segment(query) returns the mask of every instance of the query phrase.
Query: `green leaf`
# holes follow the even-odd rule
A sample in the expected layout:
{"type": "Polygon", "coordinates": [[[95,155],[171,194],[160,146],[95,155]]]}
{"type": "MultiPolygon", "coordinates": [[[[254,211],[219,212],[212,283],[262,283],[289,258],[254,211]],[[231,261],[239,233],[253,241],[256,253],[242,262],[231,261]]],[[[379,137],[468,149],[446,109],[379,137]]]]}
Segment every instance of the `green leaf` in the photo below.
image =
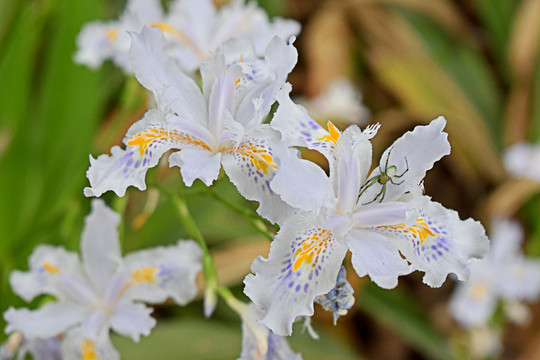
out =
{"type": "Polygon", "coordinates": [[[510,0],[474,0],[473,3],[481,20],[489,31],[482,34],[488,37],[497,52],[497,54],[500,58],[504,59],[509,40],[513,17],[520,1],[510,0]]]}
{"type": "Polygon", "coordinates": [[[431,324],[425,311],[418,307],[410,296],[398,289],[388,290],[382,289],[372,283],[370,283],[362,289],[358,298],[358,304],[361,309],[378,321],[392,330],[406,342],[430,359],[445,360],[452,359],[451,353],[449,345],[440,332],[431,324]]]}
{"type": "Polygon", "coordinates": [[[483,119],[500,148],[502,144],[502,128],[503,124],[502,109],[502,95],[492,70],[490,66],[473,43],[456,37],[448,32],[433,20],[413,11],[403,11],[403,13],[413,27],[427,49],[429,53],[461,89],[483,119]]]}

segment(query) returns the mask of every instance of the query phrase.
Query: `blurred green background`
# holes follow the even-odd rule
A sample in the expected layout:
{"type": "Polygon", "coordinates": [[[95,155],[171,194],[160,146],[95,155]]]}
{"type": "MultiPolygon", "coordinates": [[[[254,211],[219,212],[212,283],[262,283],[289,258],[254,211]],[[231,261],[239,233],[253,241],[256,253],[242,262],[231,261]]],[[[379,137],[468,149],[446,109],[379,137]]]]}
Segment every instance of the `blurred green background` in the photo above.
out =
{"type": "MultiPolygon", "coordinates": [[[[289,16],[302,22],[303,30],[295,44],[299,47],[299,64],[290,77],[296,95],[315,96],[336,77],[347,76],[362,88],[365,105],[372,111],[371,121],[383,124],[374,142],[376,159],[397,136],[442,114],[448,119],[447,129],[453,153],[438,163],[425,180],[426,193],[446,206],[458,210],[462,218],[473,216],[487,225],[492,215],[516,216],[525,225],[528,238],[525,246],[529,255],[540,257],[539,184],[509,177],[502,167],[501,152],[516,141],[540,141],[540,1],[536,0],[261,0],[260,4],[272,15],[289,16]]],[[[10,291],[9,274],[13,269],[27,269],[27,260],[33,248],[39,243],[59,244],[77,252],[84,217],[89,211],[90,200],[83,196],[89,156],[108,152],[112,145],[120,144],[127,128],[145,112],[148,95],[136,81],[108,63],[95,72],[72,62],[76,38],[83,24],[96,19],[115,19],[124,7],[124,1],[86,0],[0,0],[0,311],[26,305],[10,291]]],[[[349,276],[358,296],[356,308],[334,328],[330,316],[318,308],[314,325],[322,339],[312,340],[298,328],[291,342],[294,350],[303,352],[304,359],[355,359],[361,357],[381,359],[438,359],[467,358],[461,333],[445,309],[453,285],[450,280],[440,289],[428,289],[417,274],[404,278],[395,291],[382,290],[350,272],[349,276]]],[[[136,346],[128,339],[113,339],[125,359],[177,359],[179,354],[186,354],[184,358],[229,359],[237,357],[240,350],[240,320],[222,303],[212,319],[203,319],[200,300],[182,309],[168,304],[156,308],[155,314],[160,320],[152,335],[136,346]]],[[[189,189],[184,187],[177,170],[161,166],[149,172],[149,179],[185,196],[194,216],[216,256],[222,282],[243,297],[241,282],[255,256],[268,250],[269,242],[254,230],[247,218],[234,212],[199,182],[189,189]]],[[[140,192],[132,188],[122,200],[108,193],[103,198],[125,217],[121,228],[124,252],[186,238],[171,201],[153,191],[140,192]]],[[[505,331],[503,359],[540,353],[539,307],[533,306],[534,319],[528,327],[505,331]]],[[[255,208],[239,196],[225,177],[217,182],[215,191],[234,204],[255,208]]]]}

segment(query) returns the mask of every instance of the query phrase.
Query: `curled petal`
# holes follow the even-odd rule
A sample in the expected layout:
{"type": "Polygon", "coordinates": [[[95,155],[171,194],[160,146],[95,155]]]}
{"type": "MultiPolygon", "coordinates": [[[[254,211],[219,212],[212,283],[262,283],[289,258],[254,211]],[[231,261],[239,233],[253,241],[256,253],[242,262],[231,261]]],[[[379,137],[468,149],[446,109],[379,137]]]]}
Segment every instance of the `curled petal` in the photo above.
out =
{"type": "Polygon", "coordinates": [[[311,316],[313,312],[313,302],[316,297],[326,293],[334,287],[341,263],[347,250],[346,246],[334,238],[331,231],[317,225],[316,219],[301,215],[297,215],[292,217],[285,223],[272,243],[268,259],[258,257],[254,262],[251,269],[255,275],[250,274],[245,279],[245,292],[255,304],[263,309],[264,315],[260,322],[278,335],[290,335],[292,331],[292,324],[297,316],[311,316]]]}

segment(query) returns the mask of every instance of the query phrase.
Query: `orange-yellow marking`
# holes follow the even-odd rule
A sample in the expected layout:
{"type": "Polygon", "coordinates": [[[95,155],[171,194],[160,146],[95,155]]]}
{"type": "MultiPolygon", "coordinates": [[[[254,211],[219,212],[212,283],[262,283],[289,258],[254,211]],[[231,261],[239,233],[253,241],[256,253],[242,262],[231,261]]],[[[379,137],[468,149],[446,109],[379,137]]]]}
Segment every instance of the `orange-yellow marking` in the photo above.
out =
{"type": "Polygon", "coordinates": [[[159,267],[156,266],[152,267],[143,267],[132,272],[131,275],[132,279],[137,283],[154,283],[156,282],[155,277],[156,271],[157,273],[159,267]]]}
{"type": "Polygon", "coordinates": [[[303,241],[300,247],[296,250],[295,255],[293,266],[293,271],[297,270],[301,267],[303,263],[310,264],[315,260],[314,266],[317,262],[320,255],[321,251],[327,247],[329,241],[333,240],[332,233],[328,230],[324,230],[319,228],[315,233],[303,241]]]}
{"type": "Polygon", "coordinates": [[[46,262],[43,263],[43,268],[48,272],[52,274],[56,274],[60,273],[60,271],[59,267],[57,267],[46,261],[46,262]]]}
{"type": "Polygon", "coordinates": [[[194,138],[187,134],[178,132],[173,130],[169,131],[161,128],[150,128],[143,131],[137,133],[130,137],[127,143],[128,146],[138,146],[141,157],[147,148],[153,141],[160,140],[167,140],[183,142],[189,143],[203,148],[208,151],[212,151],[211,150],[208,145],[202,141],[194,138]]]}
{"type": "Polygon", "coordinates": [[[105,33],[105,35],[108,40],[113,42],[117,40],[119,35],[117,29],[111,28],[113,29],[107,29],[105,33]]]}
{"type": "Polygon", "coordinates": [[[174,36],[180,40],[185,44],[199,57],[203,59],[208,57],[193,41],[180,30],[168,23],[162,22],[156,22],[154,23],[150,23],[149,26],[154,27],[160,28],[165,34],[169,34],[174,36]]]}
{"type": "Polygon", "coordinates": [[[327,122],[327,123],[329,134],[330,135],[325,135],[317,139],[317,140],[322,141],[330,141],[336,144],[339,137],[341,133],[340,132],[336,126],[330,121],[327,122]]]}
{"type": "Polygon", "coordinates": [[[80,346],[81,358],[84,360],[97,360],[101,359],[97,355],[94,342],[88,339],[84,339],[81,345],[80,346]]]}
{"type": "Polygon", "coordinates": [[[422,244],[428,236],[435,236],[441,238],[441,236],[432,230],[426,222],[421,218],[417,218],[415,224],[410,227],[406,228],[404,223],[399,224],[390,226],[380,226],[380,228],[388,228],[392,229],[401,230],[410,233],[415,237],[418,237],[421,241],[422,244]]]}
{"type": "Polygon", "coordinates": [[[268,168],[270,167],[275,169],[279,168],[274,161],[272,156],[266,149],[262,148],[250,143],[245,143],[235,148],[229,148],[227,152],[234,152],[242,156],[247,157],[252,165],[256,167],[256,169],[262,171],[266,176],[268,173],[268,168]]]}

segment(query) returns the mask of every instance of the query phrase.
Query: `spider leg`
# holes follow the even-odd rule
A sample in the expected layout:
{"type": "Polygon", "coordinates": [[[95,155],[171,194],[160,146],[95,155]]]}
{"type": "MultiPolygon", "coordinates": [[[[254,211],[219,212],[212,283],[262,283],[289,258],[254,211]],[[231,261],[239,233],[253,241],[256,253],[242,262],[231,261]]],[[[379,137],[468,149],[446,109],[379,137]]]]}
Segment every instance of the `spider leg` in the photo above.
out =
{"type": "MultiPolygon", "coordinates": [[[[390,155],[393,149],[393,147],[389,150],[385,164],[385,169],[384,173],[386,174],[386,172],[388,169],[388,164],[390,155]]],[[[382,175],[382,171],[381,169],[381,173],[382,175]]]]}
{"type": "Polygon", "coordinates": [[[386,190],[386,184],[387,183],[383,184],[380,192],[376,195],[374,199],[369,202],[363,204],[363,205],[367,205],[372,203],[376,201],[379,197],[380,196],[382,195],[382,197],[380,201],[381,203],[384,198],[386,190]]]}
{"type": "Polygon", "coordinates": [[[376,175],[369,179],[362,185],[360,189],[360,193],[358,196],[358,198],[370,187],[377,181],[378,181],[380,175],[376,175]]]}
{"type": "Polygon", "coordinates": [[[403,180],[399,182],[397,182],[397,183],[392,180],[392,178],[390,178],[389,181],[394,185],[400,185],[406,180],[403,180]]]}
{"type": "Polygon", "coordinates": [[[400,178],[404,175],[409,171],[408,161],[406,157],[405,156],[406,166],[407,168],[406,169],[402,174],[398,175],[393,175],[395,176],[393,177],[400,178]]]}

